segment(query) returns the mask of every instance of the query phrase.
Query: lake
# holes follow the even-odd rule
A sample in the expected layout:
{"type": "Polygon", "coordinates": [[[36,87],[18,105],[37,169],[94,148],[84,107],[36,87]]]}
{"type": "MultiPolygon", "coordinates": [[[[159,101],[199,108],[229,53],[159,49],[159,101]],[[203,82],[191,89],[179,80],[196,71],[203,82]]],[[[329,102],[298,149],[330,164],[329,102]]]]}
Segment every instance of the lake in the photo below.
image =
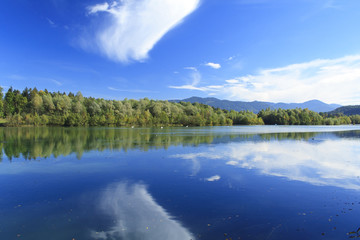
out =
{"type": "Polygon", "coordinates": [[[360,126],[243,126],[237,127],[157,128],[0,128],[0,239],[60,239],[109,239],[144,240],[161,239],[182,240],[257,239],[261,240],[304,239],[348,239],[360,237],[360,126]]]}

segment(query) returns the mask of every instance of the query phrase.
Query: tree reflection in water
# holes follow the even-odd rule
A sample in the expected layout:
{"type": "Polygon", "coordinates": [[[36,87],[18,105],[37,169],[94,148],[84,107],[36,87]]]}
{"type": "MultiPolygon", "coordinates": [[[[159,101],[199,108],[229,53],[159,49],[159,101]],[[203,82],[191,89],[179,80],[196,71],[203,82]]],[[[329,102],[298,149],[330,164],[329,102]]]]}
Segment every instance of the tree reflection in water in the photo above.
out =
{"type": "Polygon", "coordinates": [[[267,140],[275,139],[279,140],[288,139],[310,139],[318,133],[310,132],[254,133],[245,133],[214,131],[210,128],[189,128],[185,130],[184,128],[166,128],[162,129],[156,128],[77,128],[49,127],[29,128],[24,127],[20,128],[0,128],[0,162],[4,154],[10,160],[21,157],[27,160],[52,157],[65,156],[75,153],[79,160],[84,152],[95,150],[101,151],[106,150],[120,150],[127,151],[131,149],[138,149],[144,151],[151,149],[166,149],[171,146],[197,146],[200,144],[210,144],[234,142],[267,140]]]}

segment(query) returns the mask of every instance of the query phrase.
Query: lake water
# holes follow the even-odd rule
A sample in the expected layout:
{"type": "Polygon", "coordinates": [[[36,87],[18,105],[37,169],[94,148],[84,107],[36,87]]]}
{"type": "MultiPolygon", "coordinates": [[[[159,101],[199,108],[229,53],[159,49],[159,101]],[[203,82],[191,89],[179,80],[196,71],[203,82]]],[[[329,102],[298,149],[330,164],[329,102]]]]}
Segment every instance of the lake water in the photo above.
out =
{"type": "Polygon", "coordinates": [[[179,240],[259,239],[263,240],[302,239],[350,239],[360,236],[360,126],[314,127],[255,126],[249,127],[162,128],[0,128],[0,239],[33,239],[70,240],[97,239],[156,240],[160,239],[179,240]]]}

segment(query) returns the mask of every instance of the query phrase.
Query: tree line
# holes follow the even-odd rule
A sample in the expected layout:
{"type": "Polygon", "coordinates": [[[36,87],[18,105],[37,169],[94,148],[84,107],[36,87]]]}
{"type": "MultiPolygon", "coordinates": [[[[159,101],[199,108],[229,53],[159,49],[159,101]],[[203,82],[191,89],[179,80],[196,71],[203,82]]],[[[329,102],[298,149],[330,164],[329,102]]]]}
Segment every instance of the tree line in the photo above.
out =
{"type": "Polygon", "coordinates": [[[210,126],[233,125],[262,125],[267,124],[271,125],[275,124],[282,125],[319,125],[360,124],[360,115],[349,116],[321,114],[305,109],[278,110],[269,109],[261,110],[258,114],[248,111],[230,111],[212,107],[204,104],[184,102],[177,103],[158,100],[149,100],[147,97],[139,100],[128,99],[120,100],[107,100],[102,98],[84,97],[81,92],[73,93],[50,92],[46,90],[37,90],[37,88],[26,88],[22,91],[17,90],[10,87],[4,95],[3,90],[0,86],[0,118],[5,126],[21,126],[25,125],[30,126],[210,126]]]}

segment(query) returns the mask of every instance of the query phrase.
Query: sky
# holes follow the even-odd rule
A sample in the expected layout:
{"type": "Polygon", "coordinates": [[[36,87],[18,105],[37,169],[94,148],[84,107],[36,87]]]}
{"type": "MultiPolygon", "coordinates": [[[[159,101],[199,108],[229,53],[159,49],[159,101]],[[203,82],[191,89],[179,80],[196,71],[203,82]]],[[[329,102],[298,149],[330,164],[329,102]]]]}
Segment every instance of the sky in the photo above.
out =
{"type": "Polygon", "coordinates": [[[196,96],[242,101],[301,102],[316,99],[329,103],[348,105],[360,104],[360,33],[359,29],[360,15],[360,0],[198,0],[76,0],[3,0],[0,9],[0,85],[6,91],[11,86],[22,91],[25,87],[75,93],[81,91],[84,96],[108,99],[139,99],[144,98],[164,100],[181,99],[196,96]]]}

